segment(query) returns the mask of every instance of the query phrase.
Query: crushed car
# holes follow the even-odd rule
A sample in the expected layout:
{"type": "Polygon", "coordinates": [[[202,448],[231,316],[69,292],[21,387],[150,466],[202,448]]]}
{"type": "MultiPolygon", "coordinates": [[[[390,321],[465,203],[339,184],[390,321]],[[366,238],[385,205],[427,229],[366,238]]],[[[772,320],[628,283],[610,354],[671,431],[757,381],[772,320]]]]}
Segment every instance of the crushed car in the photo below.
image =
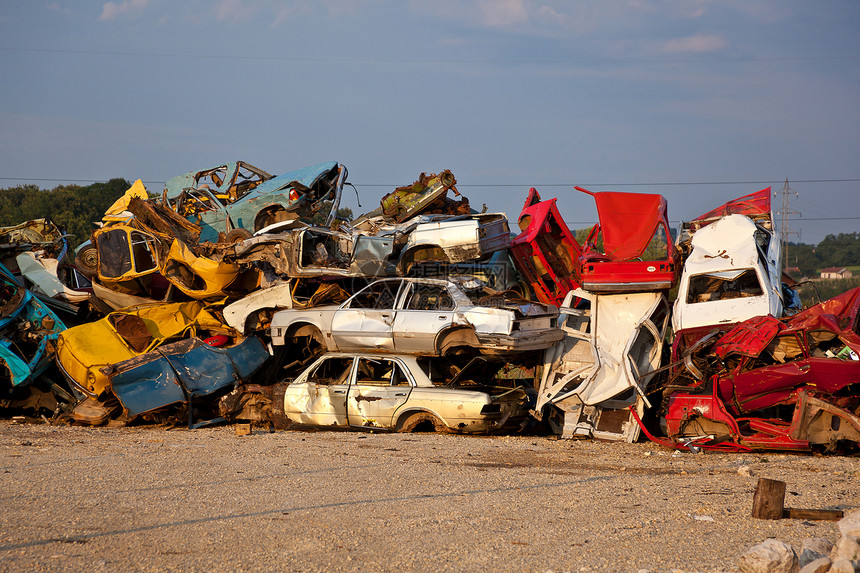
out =
{"type": "Polygon", "coordinates": [[[560,309],[559,326],[565,338],[545,352],[543,373],[539,384],[533,417],[548,421],[552,430],[564,438],[595,438],[607,440],[634,442],[640,437],[639,426],[629,410],[633,408],[642,416],[646,408],[653,406],[648,398],[648,389],[641,381],[661,366],[665,339],[669,324],[670,308],[665,294],[658,292],[597,294],[579,289],[569,292],[560,309]],[[575,307],[575,300],[588,301],[588,305],[575,307]]]}
{"type": "Polygon", "coordinates": [[[593,192],[578,186],[574,188],[595,198],[600,222],[593,227],[582,244],[577,241],[559,213],[554,199],[542,201],[537,190],[531,187],[519,219],[521,234],[513,239],[511,249],[517,268],[534,290],[538,300],[547,303],[561,304],[568,292],[579,287],[589,292],[637,292],[670,290],[678,280],[680,258],[672,242],[667,213],[667,202],[661,195],[611,192],[593,192]]]}
{"type": "Polygon", "coordinates": [[[327,162],[274,176],[245,162],[237,161],[198,171],[193,171],[167,180],[163,195],[163,203],[201,227],[200,241],[218,242],[219,233],[226,234],[238,229],[245,230],[232,236],[243,238],[272,224],[292,218],[311,220],[317,218],[322,226],[328,227],[336,215],[347,174],[346,167],[336,162],[327,162]]]}
{"type": "Polygon", "coordinates": [[[576,275],[584,290],[592,292],[637,292],[670,290],[678,280],[680,257],[672,242],[667,212],[667,201],[663,196],[655,194],[608,192],[593,192],[576,185],[575,189],[590,195],[594,198],[597,207],[599,223],[593,227],[582,247],[576,269],[576,275]],[[602,247],[598,248],[598,242],[602,238],[602,247]]]}
{"type": "Polygon", "coordinates": [[[833,451],[856,452],[860,446],[860,318],[860,288],[856,288],[787,318],[756,316],[723,331],[716,327],[709,336],[701,336],[688,348],[682,339],[677,339],[673,351],[673,373],[662,386],[662,402],[659,414],[670,446],[735,450],[833,451]]]}
{"type": "Polygon", "coordinates": [[[56,362],[61,372],[77,395],[83,400],[74,410],[75,419],[82,422],[98,424],[103,423],[113,414],[111,379],[104,369],[120,362],[152,352],[163,345],[183,338],[198,337],[202,339],[223,335],[229,341],[236,340],[238,334],[223,323],[219,316],[198,300],[179,303],[155,303],[116,311],[99,320],[67,329],[57,336],[56,362]]]}
{"type": "Polygon", "coordinates": [[[242,293],[257,286],[258,274],[255,269],[241,270],[226,262],[207,256],[205,250],[191,247],[197,245],[200,228],[151,201],[132,198],[128,207],[134,216],[126,222],[115,222],[96,230],[91,237],[96,251],[96,275],[98,287],[93,286],[97,297],[107,299],[109,306],[122,308],[125,303],[140,300],[168,302],[169,289],[171,285],[190,298],[205,299],[224,297],[232,293],[242,293]],[[114,292],[141,298],[129,299],[125,296],[116,297],[103,292],[103,288],[114,292]]]}
{"type": "Polygon", "coordinates": [[[53,349],[52,338],[67,327],[53,311],[18,282],[12,272],[0,263],[0,367],[0,391],[9,394],[14,387],[30,384],[53,363],[53,349]]]}
{"type": "Polygon", "coordinates": [[[528,406],[532,398],[528,388],[493,376],[504,366],[504,362],[481,359],[470,361],[453,375],[449,366],[433,364],[433,359],[402,355],[329,353],[322,356],[297,378],[285,387],[283,401],[283,410],[286,417],[296,424],[329,427],[354,427],[368,429],[382,429],[403,432],[430,431],[457,433],[484,433],[513,429],[521,429],[528,416],[528,406]]]}
{"type": "Polygon", "coordinates": [[[685,260],[673,312],[673,327],[676,332],[717,324],[739,322],[755,316],[782,316],[784,307],[781,271],[780,238],[774,226],[770,205],[770,187],[734,200],[683,225],[678,237],[679,250],[689,253],[685,260]]]}
{"type": "MultiPolygon", "coordinates": [[[[171,406],[183,405],[187,411],[189,428],[201,425],[201,421],[195,424],[195,403],[237,386],[244,381],[249,380],[271,357],[260,338],[251,336],[232,343],[223,335],[208,338],[204,340],[197,336],[162,345],[147,353],[102,367],[101,371],[108,379],[111,391],[123,408],[122,419],[129,421],[136,417],[171,406]]],[[[206,414],[207,422],[224,421],[215,416],[215,408],[206,414]]]]}
{"type": "Polygon", "coordinates": [[[497,252],[506,249],[511,239],[506,218],[503,214],[476,214],[460,216],[422,215],[402,224],[389,224],[382,221],[364,225],[365,229],[372,229],[373,234],[344,225],[341,231],[312,226],[291,226],[285,230],[273,229],[236,243],[223,254],[224,260],[237,264],[266,263],[266,268],[285,278],[320,277],[381,277],[408,274],[416,264],[429,263],[445,264],[465,262],[488,258],[497,252]]]}
{"type": "Polygon", "coordinates": [[[27,221],[13,226],[0,228],[0,263],[15,274],[22,277],[32,293],[56,309],[76,314],[82,304],[89,300],[92,292],[90,282],[75,269],[67,234],[50,219],[40,218],[27,221]]]}
{"type": "Polygon", "coordinates": [[[274,345],[285,345],[298,337],[329,351],[369,351],[442,355],[470,350],[485,353],[521,352],[544,349],[561,339],[562,335],[556,324],[558,312],[556,307],[520,300],[507,293],[490,290],[475,278],[451,276],[447,279],[413,278],[380,279],[363,288],[340,305],[278,311],[272,318],[270,335],[274,345]]]}
{"type": "Polygon", "coordinates": [[[556,203],[557,199],[542,200],[536,188],[530,188],[526,201],[518,220],[521,233],[512,240],[510,247],[511,254],[516,267],[539,301],[548,304],[559,306],[563,303],[568,292],[579,287],[575,274],[576,260],[582,250],[558,210],[556,203]]]}

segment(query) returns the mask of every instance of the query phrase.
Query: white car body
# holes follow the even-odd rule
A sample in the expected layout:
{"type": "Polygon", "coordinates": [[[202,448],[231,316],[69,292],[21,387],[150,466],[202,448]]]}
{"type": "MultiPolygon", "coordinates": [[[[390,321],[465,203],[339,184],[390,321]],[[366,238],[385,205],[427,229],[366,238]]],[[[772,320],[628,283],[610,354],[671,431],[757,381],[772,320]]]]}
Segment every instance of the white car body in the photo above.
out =
{"type": "Polygon", "coordinates": [[[722,218],[696,231],[691,240],[692,250],[684,265],[673,313],[673,327],[675,331],[704,326],[740,322],[756,316],[771,315],[777,317],[782,316],[783,304],[781,290],[780,241],[777,232],[756,223],[745,215],[733,214],[722,218]]]}
{"type": "Polygon", "coordinates": [[[375,428],[403,431],[411,431],[425,421],[437,430],[457,432],[488,432],[525,418],[527,397],[525,391],[519,388],[473,390],[434,384],[412,356],[392,355],[330,353],[322,356],[286,387],[284,395],[284,415],[294,423],[315,426],[375,428]]]}
{"type": "Polygon", "coordinates": [[[611,294],[596,294],[577,289],[568,293],[561,308],[560,326],[566,338],[545,352],[543,375],[539,388],[535,410],[541,417],[548,406],[557,409],[549,419],[563,437],[579,436],[633,442],[639,437],[639,426],[625,409],[633,405],[641,416],[648,401],[640,381],[644,375],[660,367],[663,341],[669,323],[669,306],[665,295],[659,292],[611,294]],[[573,308],[572,303],[576,298],[590,300],[590,309],[573,308]],[[622,411],[618,414],[606,415],[607,410],[622,411]]]}
{"type": "MultiPolygon", "coordinates": [[[[278,311],[272,318],[270,333],[274,345],[285,345],[299,328],[311,327],[321,333],[328,351],[372,351],[440,355],[453,345],[474,347],[484,352],[509,352],[541,350],[560,340],[563,334],[556,327],[558,312],[555,306],[495,298],[487,305],[476,304],[467,295],[461,286],[449,279],[389,278],[375,281],[340,305],[278,311]]],[[[471,279],[474,286],[478,281],[471,279]]]]}

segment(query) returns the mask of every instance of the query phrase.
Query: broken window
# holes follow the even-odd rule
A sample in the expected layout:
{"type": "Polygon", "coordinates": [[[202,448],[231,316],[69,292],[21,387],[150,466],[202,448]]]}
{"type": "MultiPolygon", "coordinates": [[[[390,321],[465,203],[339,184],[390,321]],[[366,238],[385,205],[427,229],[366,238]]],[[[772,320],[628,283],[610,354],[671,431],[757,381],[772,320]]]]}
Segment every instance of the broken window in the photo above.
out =
{"type": "Polygon", "coordinates": [[[409,380],[398,363],[388,359],[359,358],[355,383],[361,385],[392,386],[401,385],[410,386],[409,380]]]}
{"type": "Polygon", "coordinates": [[[335,235],[323,234],[315,234],[306,230],[302,233],[301,246],[301,267],[347,268],[350,262],[351,254],[351,244],[349,239],[335,235]]]}
{"type": "Polygon", "coordinates": [[[319,385],[339,385],[348,383],[348,380],[353,360],[352,358],[340,357],[327,358],[321,363],[307,376],[307,383],[315,383],[319,385]]]}
{"type": "Polygon", "coordinates": [[[763,295],[763,291],[755,269],[746,269],[744,270],[720,272],[695,275],[690,278],[687,299],[688,304],[728,299],[754,297],[763,295]]]}
{"type": "Polygon", "coordinates": [[[408,296],[405,308],[408,310],[417,310],[446,311],[453,310],[454,306],[453,300],[448,291],[448,289],[440,285],[431,285],[414,283],[408,296]]]}
{"type": "Polygon", "coordinates": [[[647,246],[639,258],[644,261],[657,261],[666,259],[668,254],[671,258],[671,252],[669,246],[671,242],[667,236],[666,229],[663,225],[659,225],[647,246]]]}
{"type": "Polygon", "coordinates": [[[129,257],[129,236],[125,229],[119,228],[115,230],[109,230],[96,236],[99,265],[99,272],[102,276],[110,278],[118,278],[132,270],[132,261],[129,257]]]}
{"type": "Polygon", "coordinates": [[[363,290],[354,297],[349,304],[349,308],[356,309],[393,309],[397,297],[400,281],[382,281],[373,284],[363,290]]]}

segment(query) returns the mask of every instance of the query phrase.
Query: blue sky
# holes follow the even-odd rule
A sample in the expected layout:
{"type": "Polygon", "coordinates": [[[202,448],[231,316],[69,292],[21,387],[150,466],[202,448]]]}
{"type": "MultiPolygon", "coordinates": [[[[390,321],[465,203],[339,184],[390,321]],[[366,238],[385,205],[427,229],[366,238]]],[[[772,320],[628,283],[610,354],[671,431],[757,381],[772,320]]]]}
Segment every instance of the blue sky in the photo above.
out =
{"type": "Polygon", "coordinates": [[[658,193],[668,198],[671,221],[688,220],[728,200],[773,185],[777,191],[789,179],[793,228],[803,242],[818,243],[828,233],[860,231],[860,4],[855,0],[586,0],[320,0],[118,0],[3,0],[0,4],[0,188],[28,181],[48,189],[62,182],[142,178],[152,192],[173,175],[239,158],[276,174],[321,161],[336,160],[346,164],[362,204],[350,190],[343,202],[357,213],[371,210],[395,186],[411,183],[421,173],[451,169],[474,207],[507,212],[513,227],[530,185],[546,198],[557,196],[562,214],[574,229],[597,220],[592,199],[572,188],[658,193]]]}

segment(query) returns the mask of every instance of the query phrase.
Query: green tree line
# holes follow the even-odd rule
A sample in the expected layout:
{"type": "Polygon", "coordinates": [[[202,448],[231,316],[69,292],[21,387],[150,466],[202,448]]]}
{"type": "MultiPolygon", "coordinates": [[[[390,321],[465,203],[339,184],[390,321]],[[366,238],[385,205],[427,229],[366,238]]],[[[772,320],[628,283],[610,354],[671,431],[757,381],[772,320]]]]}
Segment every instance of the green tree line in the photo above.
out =
{"type": "Polygon", "coordinates": [[[26,185],[0,189],[0,227],[15,225],[32,219],[49,218],[68,233],[70,245],[75,246],[89,239],[92,232],[95,228],[94,222],[100,221],[106,209],[128,189],[131,185],[126,179],[116,178],[104,183],[95,183],[87,186],[71,185],[61,185],[49,190],[43,190],[35,185],[26,185]]]}
{"type": "Polygon", "coordinates": [[[811,245],[799,243],[788,243],[786,248],[787,254],[787,268],[798,267],[800,273],[792,273],[798,278],[803,276],[812,278],[817,276],[820,269],[831,267],[848,267],[860,265],[860,233],[840,233],[836,235],[829,234],[817,245],[811,245]]]}

